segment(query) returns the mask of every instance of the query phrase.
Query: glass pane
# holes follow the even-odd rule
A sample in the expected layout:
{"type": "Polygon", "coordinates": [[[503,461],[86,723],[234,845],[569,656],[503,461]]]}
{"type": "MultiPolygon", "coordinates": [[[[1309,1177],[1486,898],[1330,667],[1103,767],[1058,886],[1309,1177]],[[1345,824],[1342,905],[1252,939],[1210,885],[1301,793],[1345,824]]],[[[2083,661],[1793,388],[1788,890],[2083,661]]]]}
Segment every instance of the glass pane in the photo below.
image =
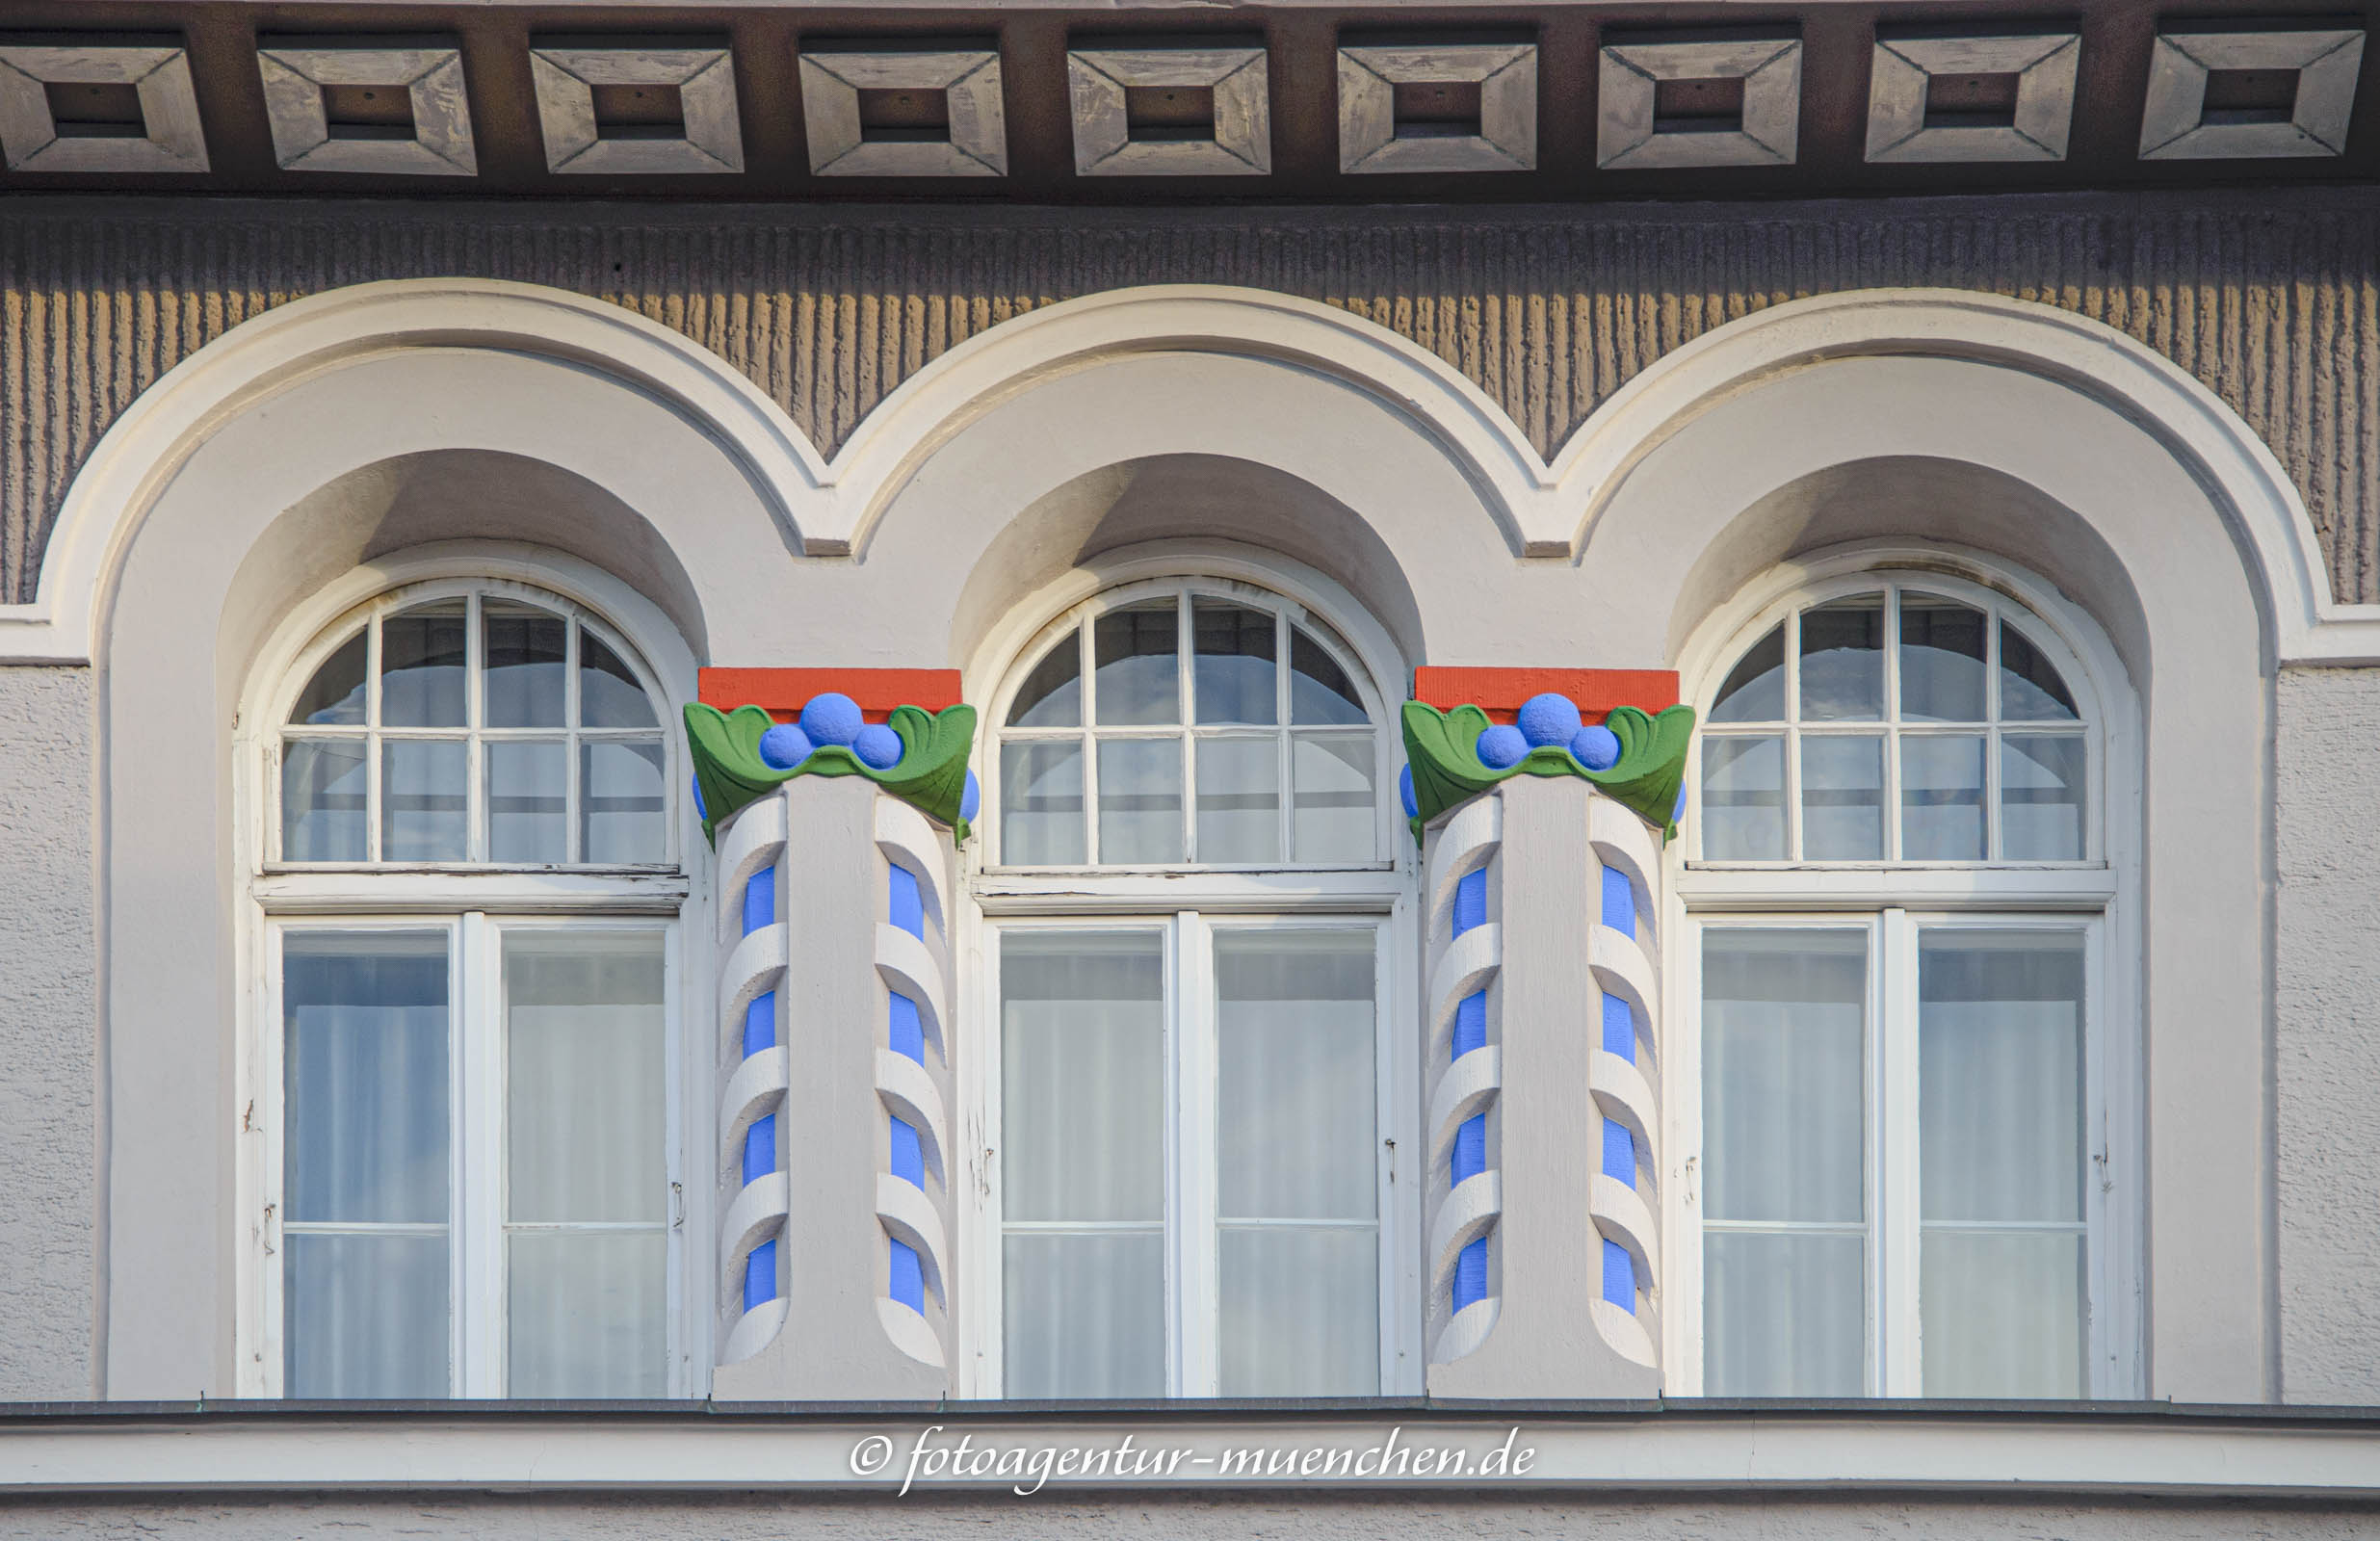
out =
{"type": "Polygon", "coordinates": [[[513,1397],[661,1397],[667,1394],[666,1234],[655,1231],[515,1233],[508,1238],[507,1396],[513,1397]]]}
{"type": "Polygon", "coordinates": [[[580,708],[582,725],[599,728],[659,726],[653,704],[624,660],[599,637],[581,626],[580,708]]]}
{"type": "Polygon", "coordinates": [[[1162,938],[1158,932],[1070,932],[1010,929],[1001,936],[1003,1011],[1004,1208],[1007,1221],[1163,1220],[1164,1214],[1164,1029],[1162,938]]]}
{"type": "Polygon", "coordinates": [[[348,740],[292,741],[284,744],[282,774],[282,859],[286,861],[360,861],[365,860],[368,808],[367,743],[361,737],[348,740]]]}
{"type": "Polygon", "coordinates": [[[1704,1243],[1705,1334],[1705,1394],[1719,1397],[1857,1397],[1865,1392],[1865,1242],[1858,1234],[1725,1232],[1706,1231],[1704,1243]]]}
{"type": "Polygon", "coordinates": [[[1275,617],[1271,613],[1200,598],[1192,603],[1194,719],[1200,723],[1274,724],[1278,719],[1275,617]]]}
{"type": "Polygon", "coordinates": [[[1713,722],[1782,721],[1785,712],[1784,631],[1781,624],[1759,640],[1739,660],[1717,693],[1709,719],[1713,722]]]}
{"type": "Polygon", "coordinates": [[[484,746],[489,828],[489,860],[506,863],[562,863],[566,859],[567,745],[561,741],[545,742],[487,742],[484,746]]]}
{"type": "Polygon", "coordinates": [[[1905,720],[1981,721],[1987,717],[1984,696],[1985,614],[1980,610],[1947,598],[1906,591],[1900,597],[1900,712],[1905,720]]]}
{"type": "Polygon", "coordinates": [[[1182,809],[1183,742],[1171,738],[1157,740],[1107,740],[1099,742],[1099,858],[1102,864],[1138,864],[1185,861],[1182,809]]]}
{"type": "Polygon", "coordinates": [[[449,1395],[449,1271],[445,1235],[284,1234],[284,1395],[299,1398],[443,1398],[449,1395]]]}
{"type": "Polygon", "coordinates": [[[1375,857],[1374,742],[1370,734],[1295,734],[1292,740],[1292,764],[1295,786],[1293,808],[1295,858],[1301,863],[1370,861],[1375,857]]]}
{"type": "Polygon", "coordinates": [[[1079,634],[1070,630],[1041,658],[1015,695],[1007,719],[1010,726],[1040,727],[1069,727],[1082,725],[1079,634]]]}
{"type": "Polygon", "coordinates": [[[1922,1215],[1926,1220],[2039,1222],[2080,1220],[2084,1165],[2081,1130],[2083,937],[2079,931],[1926,929],[1920,932],[1919,964],[1922,1215]]]}
{"type": "Polygon", "coordinates": [[[1376,1215],[1374,1113],[1374,933],[1362,931],[1250,930],[1222,928],[1214,935],[1216,1002],[1218,1215],[1222,1219],[1369,1219],[1376,1215]]]}
{"type": "Polygon", "coordinates": [[[1707,736],[1702,742],[1702,795],[1697,805],[1703,857],[1713,860],[1783,860],[1787,855],[1784,739],[1772,737],[1745,738],[1707,736]]]}
{"type": "Polygon", "coordinates": [[[1083,799],[1083,752],[1079,742],[1004,744],[1001,752],[1002,821],[1000,829],[1002,861],[1014,865],[1079,865],[1087,859],[1083,799]]]}
{"type": "Polygon", "coordinates": [[[1301,627],[1292,627],[1291,716],[1293,723],[1303,725],[1357,724],[1370,721],[1354,684],[1326,649],[1301,627]]]}
{"type": "Polygon", "coordinates": [[[597,864],[657,864],[666,859],[666,752],[662,743],[633,742],[586,742],[581,744],[582,861],[597,864]]]}
{"type": "Polygon", "coordinates": [[[1875,860],[1884,857],[1883,739],[1876,737],[1809,736],[1802,738],[1802,841],[1806,860],[1875,860]]]}
{"type": "Polygon", "coordinates": [[[2079,860],[2084,856],[2085,744],[2081,736],[2008,735],[2001,739],[2001,775],[2002,860],[2079,860]]]}
{"type": "Polygon", "coordinates": [[[293,708],[288,721],[294,724],[364,724],[366,718],[367,628],[347,640],[319,667],[293,708]]]}
{"type": "Polygon", "coordinates": [[[467,745],[461,741],[383,741],[381,858],[390,861],[459,861],[467,858],[467,745]]]}
{"type": "Polygon", "coordinates": [[[1985,740],[1980,736],[1912,735],[1901,737],[1901,855],[1904,860],[1981,861],[1985,856],[1985,740]]]}
{"type": "MultiPolygon", "coordinates": [[[[1278,739],[1270,735],[1261,738],[1208,739],[1197,741],[1196,860],[1214,863],[1268,863],[1280,861],[1278,739]]],[[[1108,792],[1103,782],[1103,805],[1108,792]]]]}
{"type": "Polygon", "coordinates": [[[1094,710],[1101,725],[1133,725],[1173,723],[1181,721],[1177,666],[1178,640],[1176,601],[1165,599],[1136,604],[1096,617],[1093,626],[1096,677],[1094,710]]]}
{"type": "Polygon", "coordinates": [[[1871,593],[1811,607],[1800,617],[1800,716],[1803,720],[1873,719],[1883,717],[1883,595],[1871,593]]]}
{"type": "Polygon", "coordinates": [[[1931,1397],[1998,1398],[2079,1397],[2084,1395],[2084,1302],[2082,1237],[2077,1232],[1963,1231],[1926,1228],[1921,1243],[1921,1318],[1922,1324],[1922,1395],[1931,1397]]]}
{"type": "Polygon", "coordinates": [[[423,606],[383,619],[381,652],[381,723],[392,726],[465,726],[466,601],[458,599],[423,606]]]}
{"type": "Polygon", "coordinates": [[[1371,1228],[1312,1229],[1293,1227],[1241,1228],[1225,1225],[1219,1237],[1219,1395],[1226,1397],[1373,1397],[1380,1394],[1378,1337],[1378,1240],[1371,1228]]]}
{"type": "Polygon", "coordinates": [[[491,727],[562,726],[565,719],[564,678],[567,621],[535,607],[489,599],[483,603],[484,679],[484,723],[491,727]]]}
{"type": "Polygon", "coordinates": [[[508,1222],[664,1221],[667,1180],[664,1136],[664,943],[661,934],[590,931],[579,935],[515,928],[503,936],[507,1072],[508,1222]]]}
{"type": "Polygon", "coordinates": [[[445,931],[377,933],[292,932],[283,944],[285,1216],[291,1222],[442,1223],[447,1218],[449,1183],[448,961],[445,931]]]}
{"type": "Polygon", "coordinates": [[[2002,720],[2075,720],[2079,715],[2070,692],[2050,660],[2015,628],[2002,621],[2001,628],[2000,710],[2002,720]]]}
{"type": "Polygon", "coordinates": [[[1864,1040],[1868,967],[1866,931],[1786,928],[1711,929],[1703,934],[1702,1008],[1705,1213],[1712,1221],[1863,1222],[1864,1218],[1864,1040]]]}
{"type": "Polygon", "coordinates": [[[1086,1234],[1011,1233],[1004,1238],[1005,1395],[1011,1398],[1156,1398],[1165,1395],[1165,1351],[1164,1241],[1162,1230],[1086,1234]]]}

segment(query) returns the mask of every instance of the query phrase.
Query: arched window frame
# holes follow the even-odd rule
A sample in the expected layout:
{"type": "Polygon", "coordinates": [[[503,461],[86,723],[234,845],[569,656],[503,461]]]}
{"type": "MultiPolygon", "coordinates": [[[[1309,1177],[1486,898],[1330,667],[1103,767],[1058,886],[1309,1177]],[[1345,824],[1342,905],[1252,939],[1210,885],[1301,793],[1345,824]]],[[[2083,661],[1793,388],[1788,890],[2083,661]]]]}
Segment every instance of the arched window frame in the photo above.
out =
{"type": "MultiPolygon", "coordinates": [[[[1420,1174],[1419,1014],[1413,987],[1420,943],[1414,890],[1419,862],[1394,792],[1402,753],[1389,684],[1407,677],[1400,648],[1357,598],[1304,564],[1227,542],[1185,541],[1124,549],[1087,563],[1015,605],[970,660],[969,680],[984,680],[984,840],[968,851],[957,919],[961,951],[973,960],[972,1010],[962,1014],[956,1068],[959,1103],[976,1134],[956,1226],[963,1279],[958,1304],[960,1396],[1011,1396],[1004,1387],[1000,1098],[1000,929],[1165,930],[1169,1034],[1179,1032],[1185,1012],[1213,1012],[1212,992],[1179,991],[1187,958],[1219,932],[1270,924],[1307,929],[1344,916],[1380,927],[1374,999],[1378,1002],[1377,1130],[1388,1148],[1379,1188],[1381,1387],[1388,1395],[1418,1395],[1423,1386],[1420,1174]],[[1375,859],[1342,865],[1007,867],[997,861],[1000,733],[1024,679],[1057,639],[1105,609],[1169,592],[1242,598],[1310,622],[1358,690],[1374,727],[1375,859]]],[[[1212,1340],[1174,1344],[1168,1385],[1179,1387],[1213,1370],[1212,1340]]],[[[1212,1099],[1188,1106],[1168,1078],[1168,1126],[1213,1114],[1212,1099]]],[[[1213,1214],[1212,1183],[1176,1189],[1195,1215],[1213,1214]]],[[[1183,1264],[1169,1245],[1169,1273],[1183,1264]]]]}
{"type": "MultiPolygon", "coordinates": [[[[2084,858],[2055,862],[1704,861],[1696,797],[1689,797],[1681,838],[1670,846],[1666,933],[1681,939],[1664,956],[1665,1024],[1663,1246],[1669,1298],[1661,1331],[1670,1395],[1704,1395],[1701,935],[1708,925],[1868,928],[1873,952],[1868,1013],[1915,1012],[1918,987],[1913,950],[1919,929],[1988,924],[1993,929],[2083,928],[2088,1015],[2083,1071],[2087,1328],[2084,1396],[2108,1399],[2140,1396],[2146,1383],[2145,1066],[2141,1022],[2142,726],[2125,662],[2097,621],[2049,586],[1993,556],[1945,544],[1864,542],[1791,561],[1755,581],[1693,630],[1679,656],[1687,697],[1703,720],[1737,661],[1791,612],[1893,584],[1976,604],[2008,615],[2058,668],[2085,724],[2088,796],[2084,858]]],[[[1876,1225],[1896,1228],[1868,1249],[1868,1396],[1920,1396],[1914,1185],[1880,1185],[1879,1142],[1915,1145],[1915,1055],[1890,1055],[1862,1068],[1869,1117],[1867,1204],[1876,1225]]],[[[1688,789],[1700,788],[1704,732],[1698,731],[1686,772],[1688,789]]],[[[1887,819],[1898,815],[1888,783],[1887,819]]]]}
{"type": "MultiPolygon", "coordinates": [[[[707,885],[690,880],[689,864],[703,861],[672,704],[695,696],[695,660],[665,611],[600,567],[550,550],[506,542],[445,542],[377,560],[328,582],[274,628],[249,669],[234,732],[231,818],[240,901],[232,909],[242,985],[236,1002],[235,1082],[240,1098],[234,1175],[240,1234],[235,1251],[235,1371],[241,1396],[282,1396],[280,998],[284,933],[299,927],[375,933],[445,927],[450,937],[450,1009],[489,1019],[503,1008],[500,943],[507,932],[660,931],[665,967],[663,1130],[669,1197],[665,1222],[668,1396],[706,1395],[713,1356],[711,1248],[686,1242],[710,1233],[713,1184],[689,1180],[714,1117],[704,1033],[687,1030],[709,1012],[709,971],[697,951],[712,931],[707,885]],[[665,755],[665,862],[635,866],[277,862],[280,744],[290,709],[321,665],[368,615],[471,591],[522,599],[591,623],[630,667],[655,706],[665,755]]],[[[455,1397],[494,1396],[488,1363],[504,1354],[503,1334],[471,1333],[463,1322],[501,1311],[501,1272],[482,1250],[455,1265],[455,1397]]],[[[487,1097],[464,1105],[451,1136],[467,1144],[460,1159],[500,1164],[487,1097]]],[[[456,1027],[454,1076],[475,1073],[492,1088],[504,1073],[490,1034],[456,1027]]]]}

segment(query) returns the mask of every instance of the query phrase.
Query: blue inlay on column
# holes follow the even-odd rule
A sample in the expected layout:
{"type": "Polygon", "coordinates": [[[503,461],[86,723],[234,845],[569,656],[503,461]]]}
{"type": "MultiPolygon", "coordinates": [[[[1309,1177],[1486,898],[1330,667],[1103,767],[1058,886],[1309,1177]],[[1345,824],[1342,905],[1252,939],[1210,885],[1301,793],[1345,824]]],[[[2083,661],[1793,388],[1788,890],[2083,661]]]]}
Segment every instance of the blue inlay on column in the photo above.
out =
{"type": "Polygon", "coordinates": [[[923,941],[925,934],[925,915],[921,889],[917,876],[906,868],[894,863],[889,870],[889,923],[923,941]]]}
{"type": "Polygon", "coordinates": [[[1486,1132],[1486,1115],[1481,1113],[1473,1116],[1458,1127],[1451,1161],[1451,1180],[1457,1185],[1486,1170],[1485,1136],[1486,1132]]]}
{"type": "Polygon", "coordinates": [[[1635,1188],[1636,1181],[1636,1157],[1633,1134],[1624,1126],[1608,1116],[1603,1119],[1603,1170],[1605,1174],[1635,1188]]]}
{"type": "Polygon", "coordinates": [[[1487,994],[1483,989],[1465,997],[1458,1004],[1452,1031],[1451,1058],[1456,1059],[1486,1043],[1485,1006],[1487,994]]]}
{"type": "Polygon", "coordinates": [[[772,1113],[755,1119],[747,1128],[742,1165],[743,1180],[747,1185],[775,1171],[777,1162],[775,1135],[776,1115],[772,1113]]]}
{"type": "Polygon", "coordinates": [[[890,1138],[890,1166],[892,1174],[923,1189],[925,1173],[920,1137],[916,1129],[898,1116],[889,1119],[890,1138]]]}
{"type": "Polygon", "coordinates": [[[776,1038],[774,991],[771,990],[763,993],[747,1006],[742,1044],[743,1054],[747,1057],[774,1047],[776,1038]]]}
{"type": "Polygon", "coordinates": [[[744,1284],[744,1304],[746,1311],[755,1309],[777,1297],[776,1263],[777,1241],[772,1239],[759,1244],[748,1254],[744,1284]]]}
{"type": "Polygon", "coordinates": [[[894,1052],[907,1057],[921,1064],[925,1063],[922,1022],[917,1002],[899,992],[890,992],[888,998],[888,1047],[894,1052]]]}
{"type": "Polygon", "coordinates": [[[1608,1302],[1635,1314],[1636,1307],[1636,1289],[1633,1257],[1625,1247],[1607,1239],[1603,1243],[1604,1257],[1603,1297],[1608,1302]]]}
{"type": "Polygon", "coordinates": [[[921,1259],[915,1249],[897,1240],[888,1240],[890,1294],[893,1299],[923,1315],[925,1294],[921,1259]]]}
{"type": "Polygon", "coordinates": [[[1458,880],[1454,901],[1452,933],[1457,936],[1485,923],[1486,901],[1486,872],[1483,868],[1469,874],[1458,880]]]}
{"type": "Polygon", "coordinates": [[[1636,935],[1636,909],[1633,885],[1625,873],[1614,867],[1607,865],[1602,868],[1602,924],[1634,939],[1636,935]]]}
{"type": "Polygon", "coordinates": [[[1635,1015],[1632,1005],[1623,997],[1607,989],[1602,998],[1603,1047],[1605,1051],[1634,1063],[1637,1037],[1635,1015]]]}
{"type": "Polygon", "coordinates": [[[764,868],[747,879],[743,900],[743,932],[747,935],[775,922],[774,868],[764,868]]]}
{"type": "Polygon", "coordinates": [[[1457,1313],[1486,1297],[1487,1288],[1488,1241],[1483,1237],[1466,1244],[1458,1254],[1452,1286],[1452,1308],[1457,1313]]]}

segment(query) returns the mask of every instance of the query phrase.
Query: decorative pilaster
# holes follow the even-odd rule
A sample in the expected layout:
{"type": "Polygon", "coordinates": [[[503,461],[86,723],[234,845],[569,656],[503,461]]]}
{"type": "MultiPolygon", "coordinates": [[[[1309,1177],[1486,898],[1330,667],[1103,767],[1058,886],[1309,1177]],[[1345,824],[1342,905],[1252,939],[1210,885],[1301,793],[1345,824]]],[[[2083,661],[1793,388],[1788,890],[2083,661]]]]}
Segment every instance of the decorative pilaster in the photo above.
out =
{"type": "Polygon", "coordinates": [[[789,724],[760,707],[686,709],[699,798],[718,846],[721,898],[721,1339],[713,1394],[723,1399],[927,1399],[953,1390],[950,1012],[953,986],[948,939],[956,845],[977,794],[965,763],[975,715],[960,704],[933,713],[904,704],[871,724],[849,695],[822,692],[789,724]]]}
{"type": "Polygon", "coordinates": [[[1640,1397],[1659,1394],[1657,1137],[1659,842],[1678,808],[1691,712],[1616,707],[1592,726],[1566,696],[1542,692],[1499,724],[1479,706],[1406,705],[1407,810],[1425,846],[1427,877],[1425,1077],[1429,1138],[1427,1387],[1433,1397],[1640,1397]]]}

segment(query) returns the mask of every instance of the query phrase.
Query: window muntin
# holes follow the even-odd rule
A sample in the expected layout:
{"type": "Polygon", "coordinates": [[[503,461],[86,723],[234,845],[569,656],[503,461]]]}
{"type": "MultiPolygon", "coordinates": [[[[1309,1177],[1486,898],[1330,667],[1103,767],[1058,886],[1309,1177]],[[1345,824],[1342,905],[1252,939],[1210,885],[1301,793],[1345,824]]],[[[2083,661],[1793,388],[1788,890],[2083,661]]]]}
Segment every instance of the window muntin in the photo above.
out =
{"type": "Polygon", "coordinates": [[[2096,1250],[2108,1244],[2094,1217],[2087,1122],[2099,1032],[2092,963],[2096,919],[1921,916],[1891,908],[1878,916],[1709,923],[1701,929],[1702,1392],[1712,1396],[2070,1397],[2087,1394],[2096,1250]]]}
{"type": "Polygon", "coordinates": [[[998,860],[1009,867],[1319,867],[1372,864],[1378,859],[1377,728],[1353,658],[1325,623],[1275,595],[1242,585],[1164,582],[1104,595],[1063,619],[1013,689],[1000,729],[998,860]]]}
{"type": "Polygon", "coordinates": [[[1721,679],[1699,734],[1700,792],[1695,819],[1701,860],[1733,862],[1988,864],[2082,862],[2094,851],[2091,797],[2094,727],[2070,682],[2077,667],[2039,619],[2000,595],[1945,578],[1867,576],[1834,583],[1764,626],[1721,679]]]}
{"type": "Polygon", "coordinates": [[[514,585],[426,586],[377,600],[351,633],[327,646],[296,698],[281,729],[273,856],[281,863],[336,865],[655,866],[669,860],[669,756],[653,692],[626,645],[568,601],[514,585]]]}
{"type": "Polygon", "coordinates": [[[1337,918],[1212,921],[1189,914],[1150,923],[1006,923],[999,927],[1001,1180],[998,1188],[1003,1395],[1012,1397],[1377,1395],[1382,1387],[1384,1148],[1379,923],[1337,918]]]}
{"type": "Polygon", "coordinates": [[[672,1351],[670,1193],[678,1181],[667,1120],[669,1043],[667,929],[649,921],[498,922],[477,914],[438,922],[290,924],[278,928],[278,1031],[269,1037],[263,1084],[279,1106],[280,1141],[266,1202],[279,1212],[280,1255],[266,1280],[269,1314],[279,1322],[281,1394],[297,1397],[666,1396],[672,1351]]]}

